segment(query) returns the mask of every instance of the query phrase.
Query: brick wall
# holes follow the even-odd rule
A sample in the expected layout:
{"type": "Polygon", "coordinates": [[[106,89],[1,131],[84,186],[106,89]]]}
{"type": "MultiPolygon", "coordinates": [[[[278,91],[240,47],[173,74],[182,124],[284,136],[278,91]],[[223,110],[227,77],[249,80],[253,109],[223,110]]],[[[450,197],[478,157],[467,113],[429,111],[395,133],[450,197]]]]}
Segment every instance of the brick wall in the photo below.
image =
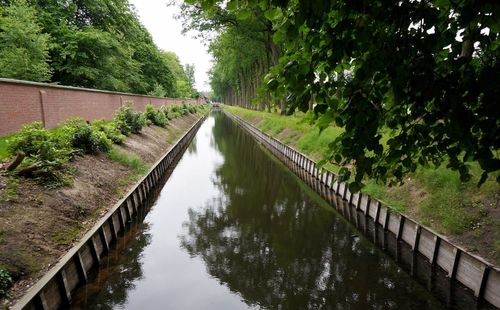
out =
{"type": "Polygon", "coordinates": [[[156,106],[179,104],[200,104],[205,102],[201,99],[164,98],[130,94],[62,86],[6,79],[0,79],[0,136],[9,135],[20,129],[23,124],[39,121],[43,122],[47,128],[53,128],[63,121],[71,117],[80,117],[89,121],[103,118],[111,119],[116,111],[121,105],[129,103],[138,111],[144,111],[146,105],[150,103],[156,106]]]}

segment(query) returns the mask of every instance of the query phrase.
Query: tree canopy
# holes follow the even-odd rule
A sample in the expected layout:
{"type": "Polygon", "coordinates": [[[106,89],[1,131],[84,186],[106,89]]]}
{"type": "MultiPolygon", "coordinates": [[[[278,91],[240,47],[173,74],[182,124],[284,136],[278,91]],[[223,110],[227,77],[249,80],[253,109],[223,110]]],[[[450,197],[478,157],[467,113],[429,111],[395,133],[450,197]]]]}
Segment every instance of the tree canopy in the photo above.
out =
{"type": "Polygon", "coordinates": [[[41,34],[41,28],[37,21],[35,8],[30,7],[25,1],[17,0],[13,6],[0,7],[0,76],[8,76],[14,78],[22,78],[37,81],[46,81],[50,79],[51,73],[48,63],[49,39],[49,34],[41,34]]]}
{"type": "MultiPolygon", "coordinates": [[[[0,4],[0,76],[5,77],[37,81],[47,81],[66,85],[145,94],[154,94],[164,96],[177,96],[178,83],[182,84],[186,77],[174,74],[174,67],[154,43],[152,37],[139,21],[133,7],[125,0],[72,0],[68,1],[22,0],[2,0],[0,4]]],[[[197,94],[189,84],[181,96],[193,97],[197,94]]]]}
{"type": "Polygon", "coordinates": [[[178,97],[187,98],[196,97],[197,93],[196,89],[194,87],[195,83],[194,76],[194,65],[187,64],[185,67],[183,67],[177,55],[173,52],[167,52],[162,52],[162,56],[171,70],[174,76],[176,83],[174,87],[174,97],[178,97]]]}
{"type": "MultiPolygon", "coordinates": [[[[459,171],[463,182],[470,178],[469,167],[470,161],[477,161],[483,170],[480,184],[493,172],[499,182],[500,111],[498,107],[500,72],[499,58],[500,4],[496,1],[448,0],[422,1],[395,1],[251,0],[227,1],[189,0],[193,9],[205,12],[194,17],[186,14],[186,23],[201,31],[211,26],[220,32],[215,42],[227,35],[234,39],[231,43],[232,49],[221,49],[223,56],[213,53],[216,63],[212,71],[212,82],[215,91],[221,92],[228,84],[225,62],[234,51],[244,50],[250,37],[241,29],[246,22],[263,17],[272,25],[266,29],[272,37],[279,58],[267,72],[264,82],[268,93],[280,104],[284,113],[310,109],[313,101],[319,127],[324,128],[332,123],[345,128],[345,132],[330,144],[330,155],[328,160],[341,166],[341,176],[347,180],[352,174],[351,185],[353,189],[359,188],[366,175],[390,183],[400,182],[406,174],[415,171],[419,165],[445,165],[459,171]],[[244,35],[247,40],[238,40],[238,35],[244,35]]],[[[243,62],[251,57],[239,54],[235,63],[243,62]]],[[[234,77],[241,83],[244,76],[234,77]]]]}

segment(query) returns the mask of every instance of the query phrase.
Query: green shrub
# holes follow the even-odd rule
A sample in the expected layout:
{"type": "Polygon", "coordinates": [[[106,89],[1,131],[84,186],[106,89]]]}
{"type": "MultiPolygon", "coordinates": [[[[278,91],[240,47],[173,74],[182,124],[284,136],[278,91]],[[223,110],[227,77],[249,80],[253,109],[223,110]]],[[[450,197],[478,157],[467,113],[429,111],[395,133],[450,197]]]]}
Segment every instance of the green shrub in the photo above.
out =
{"type": "Polygon", "coordinates": [[[164,109],[164,112],[167,119],[170,120],[177,118],[181,116],[180,109],[180,107],[176,105],[171,105],[173,106],[169,106],[164,109]]]}
{"type": "Polygon", "coordinates": [[[40,122],[35,122],[23,126],[21,130],[12,137],[9,141],[8,150],[11,155],[15,155],[19,150],[25,153],[27,163],[39,162],[41,165],[52,166],[56,168],[60,166],[69,160],[73,153],[73,150],[69,139],[63,135],[54,134],[45,129],[40,122]]]}
{"type": "Polygon", "coordinates": [[[196,105],[189,105],[187,109],[188,109],[189,113],[194,114],[196,114],[198,111],[198,109],[196,105]]]}
{"type": "Polygon", "coordinates": [[[3,269],[0,269],[0,297],[2,297],[6,295],[7,291],[10,287],[12,283],[12,279],[10,273],[7,271],[3,269]]]}
{"type": "Polygon", "coordinates": [[[130,105],[123,105],[117,112],[114,119],[116,123],[118,128],[120,129],[121,133],[127,136],[133,133],[139,133],[146,124],[146,119],[143,114],[139,112],[135,112],[130,105]]]}
{"type": "Polygon", "coordinates": [[[25,126],[9,140],[8,152],[13,155],[19,151],[24,152],[26,156],[21,166],[22,169],[29,167],[33,173],[41,183],[48,187],[56,187],[67,183],[64,177],[62,166],[70,159],[73,154],[73,149],[67,136],[62,135],[58,135],[43,128],[41,122],[35,122],[25,126]]]}
{"type": "Polygon", "coordinates": [[[118,128],[117,123],[113,121],[97,120],[92,123],[92,126],[94,126],[96,130],[97,130],[104,133],[108,139],[109,139],[114,143],[120,144],[124,142],[126,138],[126,136],[122,134],[120,130],[118,128]]]}
{"type": "Polygon", "coordinates": [[[153,105],[149,104],[146,107],[144,114],[147,120],[148,119],[152,124],[165,128],[168,122],[163,110],[156,110],[153,105]]]}
{"type": "Polygon", "coordinates": [[[112,141],[108,139],[105,133],[98,130],[94,127],[81,119],[76,118],[65,121],[62,126],[54,130],[62,136],[66,135],[74,149],[79,150],[86,154],[93,154],[99,152],[107,152],[111,149],[112,141]]]}
{"type": "Polygon", "coordinates": [[[185,115],[189,114],[189,110],[188,106],[184,103],[183,103],[180,110],[181,116],[185,116],[185,115]]]}

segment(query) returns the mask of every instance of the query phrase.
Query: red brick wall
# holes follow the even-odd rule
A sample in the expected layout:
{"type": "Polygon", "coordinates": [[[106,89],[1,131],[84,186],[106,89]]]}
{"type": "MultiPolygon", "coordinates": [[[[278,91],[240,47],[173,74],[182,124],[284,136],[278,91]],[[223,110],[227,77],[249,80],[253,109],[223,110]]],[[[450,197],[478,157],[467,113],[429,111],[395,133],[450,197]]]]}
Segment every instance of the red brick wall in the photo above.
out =
{"type": "Polygon", "coordinates": [[[58,86],[46,84],[4,79],[0,79],[0,136],[11,134],[20,129],[22,125],[36,121],[44,121],[46,128],[52,128],[68,118],[73,117],[80,117],[89,121],[103,118],[111,119],[118,108],[123,104],[131,103],[137,111],[143,111],[146,105],[150,103],[158,107],[163,105],[182,104],[200,104],[205,102],[200,99],[185,99],[163,98],[78,88],[58,86]]]}

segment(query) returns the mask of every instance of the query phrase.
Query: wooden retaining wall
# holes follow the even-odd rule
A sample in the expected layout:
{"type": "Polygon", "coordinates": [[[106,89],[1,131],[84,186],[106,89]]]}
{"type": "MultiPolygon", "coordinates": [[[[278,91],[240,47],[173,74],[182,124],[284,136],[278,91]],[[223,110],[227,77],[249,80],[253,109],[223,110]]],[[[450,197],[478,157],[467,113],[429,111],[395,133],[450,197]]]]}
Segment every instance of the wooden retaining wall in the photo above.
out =
{"type": "MultiPolygon", "coordinates": [[[[390,232],[395,235],[395,239],[408,245],[415,254],[421,254],[432,267],[437,266],[446,272],[447,277],[451,280],[456,280],[471,291],[476,300],[483,300],[500,309],[500,269],[490,264],[483,259],[450,242],[447,238],[418,223],[404,214],[400,214],[390,209],[382,202],[362,193],[351,193],[347,184],[338,180],[335,174],[320,167],[310,158],[286,145],[226,110],[222,111],[247,131],[317,192],[322,197],[331,204],[337,206],[341,205],[335,196],[342,199],[350,209],[361,212],[366,218],[370,218],[376,224],[381,226],[384,231],[390,232]]],[[[367,223],[358,223],[359,217],[349,214],[349,221],[355,221],[357,227],[367,230],[367,223]]]]}
{"type": "Polygon", "coordinates": [[[13,310],[28,309],[57,309],[65,307],[71,303],[73,293],[78,287],[87,282],[89,272],[100,263],[109,250],[111,245],[117,241],[119,237],[127,228],[127,223],[142,213],[149,196],[153,193],[167,171],[173,168],[191,141],[204,120],[206,116],[196,122],[163,157],[156,162],[146,175],[84,236],[80,242],[76,245],[41,279],[33,286],[21,300],[14,305],[13,310]]]}

